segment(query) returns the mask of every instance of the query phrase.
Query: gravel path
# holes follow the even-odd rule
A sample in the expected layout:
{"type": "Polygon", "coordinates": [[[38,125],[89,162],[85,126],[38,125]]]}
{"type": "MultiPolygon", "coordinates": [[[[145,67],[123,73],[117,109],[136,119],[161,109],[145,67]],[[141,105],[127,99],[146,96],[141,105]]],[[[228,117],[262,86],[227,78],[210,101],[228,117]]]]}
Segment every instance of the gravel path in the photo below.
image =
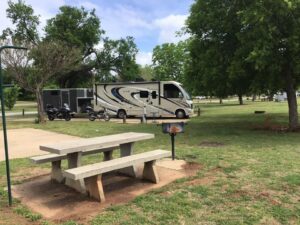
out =
{"type": "MultiPolygon", "coordinates": [[[[22,158],[37,155],[47,154],[47,152],[41,151],[39,150],[39,146],[45,144],[49,144],[55,142],[59,142],[63,141],[81,139],[78,137],[62,134],[60,134],[53,132],[30,128],[24,128],[22,129],[12,129],[8,130],[9,159],[18,158],[22,158]]],[[[5,159],[4,148],[3,136],[3,132],[1,130],[0,135],[0,161],[3,161],[5,159]]]]}

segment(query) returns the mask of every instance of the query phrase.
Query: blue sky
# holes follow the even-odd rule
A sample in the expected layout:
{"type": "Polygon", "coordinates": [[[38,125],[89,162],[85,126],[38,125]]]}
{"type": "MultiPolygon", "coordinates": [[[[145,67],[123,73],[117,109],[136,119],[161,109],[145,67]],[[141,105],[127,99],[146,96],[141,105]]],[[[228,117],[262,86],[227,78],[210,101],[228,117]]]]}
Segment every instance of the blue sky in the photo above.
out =
{"type": "MultiPolygon", "coordinates": [[[[193,0],[25,0],[26,3],[31,5],[35,11],[35,13],[41,16],[41,33],[43,32],[42,28],[45,24],[46,20],[54,16],[62,5],[82,6],[87,9],[91,9],[95,8],[97,14],[101,21],[101,28],[107,31],[105,35],[113,39],[117,39],[121,37],[133,36],[139,49],[139,53],[137,57],[137,62],[141,64],[150,64],[152,55],[151,53],[153,48],[157,45],[167,42],[177,42],[186,37],[177,37],[175,33],[183,27],[193,0]]],[[[11,26],[10,22],[6,17],[7,0],[3,1],[0,1],[0,29],[1,31],[8,26],[11,26]]]]}

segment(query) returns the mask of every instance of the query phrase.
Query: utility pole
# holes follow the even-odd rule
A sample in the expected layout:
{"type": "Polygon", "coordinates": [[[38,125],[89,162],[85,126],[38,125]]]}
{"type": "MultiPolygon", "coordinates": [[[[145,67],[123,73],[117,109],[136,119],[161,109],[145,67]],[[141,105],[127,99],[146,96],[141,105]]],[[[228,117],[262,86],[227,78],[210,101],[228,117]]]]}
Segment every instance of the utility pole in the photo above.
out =
{"type": "Polygon", "coordinates": [[[3,46],[1,47],[0,48],[0,85],[1,105],[2,121],[3,131],[4,143],[5,157],[6,167],[7,185],[9,206],[13,205],[12,204],[11,182],[10,175],[9,155],[8,146],[7,136],[6,121],[5,112],[4,97],[4,93],[3,88],[4,90],[3,80],[2,69],[1,60],[1,56],[2,50],[7,49],[18,49],[27,50],[27,48],[14,46],[3,46]]]}

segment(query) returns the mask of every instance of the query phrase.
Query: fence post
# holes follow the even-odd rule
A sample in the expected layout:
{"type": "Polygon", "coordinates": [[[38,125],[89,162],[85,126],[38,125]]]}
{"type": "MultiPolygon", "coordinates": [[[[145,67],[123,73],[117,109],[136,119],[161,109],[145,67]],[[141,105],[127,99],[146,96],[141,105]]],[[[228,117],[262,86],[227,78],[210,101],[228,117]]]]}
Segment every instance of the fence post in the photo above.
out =
{"type": "Polygon", "coordinates": [[[198,109],[197,116],[199,117],[201,115],[201,111],[199,106],[198,109]]]}
{"type": "Polygon", "coordinates": [[[126,115],[124,115],[123,118],[123,124],[126,124],[126,115]]]}

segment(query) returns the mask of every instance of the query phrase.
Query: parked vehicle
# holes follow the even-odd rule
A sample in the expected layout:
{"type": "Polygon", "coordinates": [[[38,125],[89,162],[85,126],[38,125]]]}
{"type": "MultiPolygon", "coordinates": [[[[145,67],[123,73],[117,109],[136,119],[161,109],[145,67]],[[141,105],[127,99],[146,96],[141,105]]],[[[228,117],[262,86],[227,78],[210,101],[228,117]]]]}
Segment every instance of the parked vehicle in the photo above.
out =
{"type": "Polygon", "coordinates": [[[94,88],[94,104],[95,110],[106,108],[111,115],[117,115],[117,117],[122,118],[125,116],[137,116],[142,117],[145,113],[147,117],[164,117],[175,116],[178,118],[184,118],[192,115],[192,100],[180,83],[173,81],[156,81],[154,82],[140,82],[116,83],[96,84],[94,88]]]}
{"type": "Polygon", "coordinates": [[[68,105],[68,104],[65,103],[63,107],[59,109],[55,108],[53,105],[47,104],[46,108],[46,112],[49,120],[52,121],[56,118],[61,119],[65,119],[66,121],[70,121],[72,116],[71,110],[70,109],[68,105]]]}
{"type": "Polygon", "coordinates": [[[203,100],[207,98],[204,96],[195,96],[195,99],[199,100],[203,100]]]}
{"type": "Polygon", "coordinates": [[[287,93],[285,92],[277,92],[273,97],[274,101],[277,102],[287,101],[287,93]]]}
{"type": "Polygon", "coordinates": [[[96,112],[92,107],[88,106],[87,105],[86,109],[90,121],[94,121],[96,119],[100,119],[98,120],[103,119],[105,121],[109,121],[110,119],[110,117],[108,113],[104,108],[104,110],[100,110],[96,112]]]}

